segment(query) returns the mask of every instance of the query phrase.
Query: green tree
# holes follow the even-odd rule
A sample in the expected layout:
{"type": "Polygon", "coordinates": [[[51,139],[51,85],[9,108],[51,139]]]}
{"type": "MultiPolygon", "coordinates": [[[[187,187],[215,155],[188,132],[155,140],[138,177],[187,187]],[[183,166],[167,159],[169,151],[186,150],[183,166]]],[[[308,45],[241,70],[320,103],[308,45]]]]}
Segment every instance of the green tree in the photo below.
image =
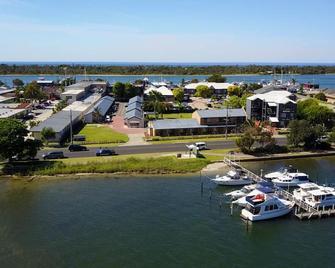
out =
{"type": "Polygon", "coordinates": [[[226,101],[225,99],[224,105],[225,107],[234,108],[240,108],[242,107],[241,102],[241,98],[240,98],[237,96],[230,96],[226,101]]]}
{"type": "Polygon", "coordinates": [[[314,97],[317,99],[321,101],[327,101],[327,97],[326,96],[323,92],[318,92],[320,93],[317,93],[314,97]]]}
{"type": "Polygon", "coordinates": [[[37,151],[40,147],[39,141],[33,142],[30,139],[24,140],[28,133],[28,131],[23,123],[15,119],[0,119],[0,158],[5,159],[12,159],[12,157],[17,156],[21,158],[26,155],[33,157],[36,155],[37,151]]]}
{"type": "Polygon", "coordinates": [[[23,87],[24,86],[24,82],[20,79],[17,78],[12,81],[14,87],[23,87]]]}
{"type": "Polygon", "coordinates": [[[288,144],[294,146],[294,147],[298,147],[300,144],[304,143],[305,133],[305,131],[309,129],[310,127],[309,122],[305,120],[293,120],[288,124],[289,132],[287,135],[288,144]]]}
{"type": "Polygon", "coordinates": [[[113,86],[112,92],[116,99],[119,100],[124,100],[125,98],[125,84],[120,82],[116,82],[113,86]]]}
{"type": "Polygon", "coordinates": [[[241,90],[239,86],[235,85],[231,85],[233,86],[229,86],[227,90],[228,95],[231,96],[236,96],[240,97],[242,94],[241,95],[241,90]]]}
{"type": "Polygon", "coordinates": [[[66,101],[64,100],[62,100],[58,102],[53,110],[54,113],[56,113],[64,109],[67,105],[66,101]]]}
{"type": "Polygon", "coordinates": [[[305,120],[309,121],[312,125],[322,124],[324,125],[329,129],[333,128],[335,115],[334,113],[331,109],[326,106],[320,104],[318,100],[314,98],[310,98],[310,99],[299,101],[297,105],[297,118],[301,120],[305,120]]]}
{"type": "Polygon", "coordinates": [[[236,145],[239,147],[242,152],[250,152],[252,147],[255,142],[255,137],[254,139],[253,132],[249,129],[245,131],[242,136],[236,139],[236,145]]]}
{"type": "Polygon", "coordinates": [[[27,84],[24,90],[24,98],[34,100],[42,100],[44,97],[45,99],[45,93],[44,95],[36,81],[34,81],[28,84],[27,84]]]}
{"type": "Polygon", "coordinates": [[[41,132],[41,136],[43,143],[44,141],[47,146],[49,142],[49,141],[54,138],[55,138],[56,134],[54,130],[52,129],[54,128],[48,127],[44,127],[41,132]]]}
{"type": "Polygon", "coordinates": [[[184,97],[184,90],[180,88],[174,88],[176,89],[172,89],[174,90],[172,91],[176,101],[181,102],[183,101],[184,97]]]}
{"type": "Polygon", "coordinates": [[[162,115],[165,110],[164,100],[165,100],[163,95],[159,92],[154,90],[149,92],[148,101],[149,99],[149,105],[153,108],[156,119],[158,119],[160,113],[162,115]]]}
{"type": "Polygon", "coordinates": [[[212,82],[223,83],[227,81],[227,79],[223,76],[219,74],[214,74],[210,76],[209,76],[207,80],[208,82],[212,82]]]}
{"type": "Polygon", "coordinates": [[[213,95],[213,89],[208,87],[209,86],[204,85],[200,85],[196,87],[196,91],[195,95],[196,97],[209,98],[213,95]]]}
{"type": "Polygon", "coordinates": [[[22,159],[23,157],[27,157],[31,159],[32,159],[36,156],[39,149],[43,147],[43,145],[41,141],[36,139],[26,139],[24,149],[22,153],[22,159]]]}

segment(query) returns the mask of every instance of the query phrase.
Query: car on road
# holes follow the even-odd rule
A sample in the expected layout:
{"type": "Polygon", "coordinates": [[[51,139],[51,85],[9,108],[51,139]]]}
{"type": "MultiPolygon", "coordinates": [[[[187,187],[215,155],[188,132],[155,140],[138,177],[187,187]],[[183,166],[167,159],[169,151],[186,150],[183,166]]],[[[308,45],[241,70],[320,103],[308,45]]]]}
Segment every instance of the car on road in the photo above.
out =
{"type": "Polygon", "coordinates": [[[96,156],[107,156],[116,155],[116,152],[114,150],[110,149],[98,149],[96,153],[96,156]]]}
{"type": "Polygon", "coordinates": [[[198,150],[207,150],[208,148],[206,143],[204,142],[196,142],[194,145],[196,146],[198,150]]]}
{"type": "Polygon", "coordinates": [[[65,158],[64,153],[61,151],[53,151],[42,155],[42,157],[44,160],[49,159],[61,159],[65,158]]]}
{"type": "Polygon", "coordinates": [[[70,152],[83,151],[88,151],[88,148],[85,146],[84,146],[77,144],[71,144],[68,148],[70,152]]]}

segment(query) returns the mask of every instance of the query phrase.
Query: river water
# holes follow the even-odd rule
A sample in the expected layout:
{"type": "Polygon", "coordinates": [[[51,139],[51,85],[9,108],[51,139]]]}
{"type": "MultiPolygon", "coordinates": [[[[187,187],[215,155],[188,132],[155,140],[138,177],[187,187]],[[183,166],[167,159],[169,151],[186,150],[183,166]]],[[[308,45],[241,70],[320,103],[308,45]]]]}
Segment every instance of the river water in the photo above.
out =
{"type": "MultiPolygon", "coordinates": [[[[231,217],[228,203],[220,208],[216,199],[209,200],[207,190],[201,197],[199,174],[180,176],[164,176],[74,179],[26,183],[4,180],[0,180],[0,267],[25,267],[29,268],[46,267],[317,267],[334,267],[335,225],[335,218],[306,221],[301,221],[293,216],[252,224],[247,231],[244,221],[240,219],[238,209],[231,217]]],[[[255,171],[276,169],[284,164],[292,164],[321,181],[335,182],[335,157],[308,159],[247,164],[255,171]]],[[[214,192],[225,192],[226,188],[217,188],[214,192]]]]}
{"type": "MultiPolygon", "coordinates": [[[[132,82],[138,79],[142,79],[148,77],[150,81],[170,81],[176,84],[180,83],[182,79],[189,80],[196,78],[200,80],[204,80],[208,77],[206,75],[190,76],[182,76],[168,75],[164,76],[154,75],[150,76],[138,75],[131,76],[109,75],[102,76],[96,75],[91,75],[86,77],[95,80],[95,79],[100,78],[109,81],[110,83],[114,83],[118,81],[123,82],[132,82]]],[[[288,81],[293,78],[300,83],[315,83],[319,84],[321,88],[335,89],[335,75],[329,75],[284,75],[283,78],[284,81],[288,81]]],[[[43,77],[47,80],[56,80],[64,78],[64,76],[56,75],[0,75],[0,80],[10,86],[12,86],[13,79],[18,78],[22,80],[26,83],[35,80],[37,80],[41,77],[43,77]]],[[[234,75],[232,76],[226,76],[228,82],[240,82],[242,81],[250,83],[256,83],[262,81],[260,80],[271,81],[274,77],[270,75],[234,75]]],[[[81,80],[85,78],[85,76],[81,75],[76,75],[77,81],[81,80]]],[[[281,79],[281,77],[277,75],[276,79],[281,79]]]]}

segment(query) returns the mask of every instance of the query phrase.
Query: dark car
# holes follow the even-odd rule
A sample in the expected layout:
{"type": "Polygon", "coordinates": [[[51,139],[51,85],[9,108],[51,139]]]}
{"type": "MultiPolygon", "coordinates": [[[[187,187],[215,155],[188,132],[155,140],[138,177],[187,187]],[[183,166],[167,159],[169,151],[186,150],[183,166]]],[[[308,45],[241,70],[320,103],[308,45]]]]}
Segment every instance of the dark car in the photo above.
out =
{"type": "Polygon", "coordinates": [[[97,149],[96,156],[107,156],[116,155],[115,151],[111,149],[99,149],[98,151],[97,149]]]}
{"type": "Polygon", "coordinates": [[[61,151],[52,151],[54,152],[49,152],[45,154],[42,155],[42,156],[44,160],[49,159],[60,159],[65,158],[64,153],[61,151]]]}
{"type": "Polygon", "coordinates": [[[88,148],[85,146],[79,145],[77,144],[73,144],[68,147],[68,148],[70,152],[81,151],[88,151],[88,148]]]}

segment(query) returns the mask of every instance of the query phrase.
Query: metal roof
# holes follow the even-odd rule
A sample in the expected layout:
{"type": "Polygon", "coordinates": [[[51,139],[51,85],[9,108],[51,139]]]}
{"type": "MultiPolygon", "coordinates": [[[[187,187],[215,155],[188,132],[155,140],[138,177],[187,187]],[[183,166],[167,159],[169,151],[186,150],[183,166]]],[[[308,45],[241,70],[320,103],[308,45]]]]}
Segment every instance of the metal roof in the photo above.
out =
{"type": "Polygon", "coordinates": [[[132,110],[136,109],[140,111],[142,111],[142,105],[140,103],[136,102],[129,104],[126,109],[126,113],[132,110]]]}
{"type": "Polygon", "coordinates": [[[105,116],[113,104],[114,104],[115,100],[114,98],[109,96],[105,96],[96,103],[94,107],[90,110],[90,112],[94,110],[94,109],[98,109],[99,112],[101,116],[105,116]]]}
{"type": "Polygon", "coordinates": [[[268,102],[283,104],[290,102],[295,104],[297,102],[295,102],[288,97],[291,97],[293,94],[288,91],[284,90],[273,90],[275,91],[270,91],[262,94],[258,94],[251,96],[246,99],[250,100],[254,100],[259,99],[263,101],[268,102]]]}
{"type": "Polygon", "coordinates": [[[136,96],[130,99],[129,100],[128,105],[129,105],[136,102],[143,103],[143,101],[142,97],[138,96],[136,96]]]}
{"type": "Polygon", "coordinates": [[[125,119],[129,119],[135,117],[140,118],[138,119],[142,119],[143,118],[143,114],[142,111],[140,111],[136,109],[132,110],[128,112],[127,111],[124,117],[125,119]]]}
{"type": "MultiPolygon", "coordinates": [[[[55,132],[60,132],[66,128],[70,125],[70,111],[66,111],[62,110],[63,111],[58,112],[39,124],[39,125],[32,128],[31,131],[34,132],[38,132],[42,131],[43,128],[48,127],[52,128],[55,132]]],[[[73,121],[77,120],[80,116],[81,112],[76,111],[72,111],[72,119],[73,121]]]]}
{"type": "Polygon", "coordinates": [[[20,113],[25,111],[25,109],[12,109],[4,108],[0,108],[0,118],[8,118],[16,115],[20,113]]]}
{"type": "Polygon", "coordinates": [[[205,128],[209,126],[199,124],[196,119],[165,119],[163,120],[156,120],[151,122],[154,129],[158,130],[169,129],[178,129],[197,128],[205,128]]]}
{"type": "MultiPolygon", "coordinates": [[[[198,110],[194,113],[197,113],[200,117],[201,118],[209,118],[226,117],[227,115],[227,109],[218,109],[214,110],[198,110]]],[[[228,109],[228,117],[245,117],[246,115],[244,110],[240,108],[236,109],[228,109]]]]}

